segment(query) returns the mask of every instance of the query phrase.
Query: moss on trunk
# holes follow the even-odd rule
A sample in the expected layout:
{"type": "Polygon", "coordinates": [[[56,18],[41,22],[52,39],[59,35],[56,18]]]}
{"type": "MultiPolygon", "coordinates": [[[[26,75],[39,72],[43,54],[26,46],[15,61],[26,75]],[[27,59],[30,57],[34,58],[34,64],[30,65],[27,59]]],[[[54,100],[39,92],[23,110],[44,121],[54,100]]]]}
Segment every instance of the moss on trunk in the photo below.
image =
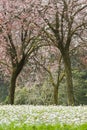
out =
{"type": "Polygon", "coordinates": [[[65,52],[63,56],[62,54],[64,63],[66,77],[67,87],[67,94],[68,96],[67,101],[68,105],[74,105],[75,103],[74,97],[73,86],[72,76],[71,65],[70,57],[68,52],[66,52],[66,54],[65,52]]]}

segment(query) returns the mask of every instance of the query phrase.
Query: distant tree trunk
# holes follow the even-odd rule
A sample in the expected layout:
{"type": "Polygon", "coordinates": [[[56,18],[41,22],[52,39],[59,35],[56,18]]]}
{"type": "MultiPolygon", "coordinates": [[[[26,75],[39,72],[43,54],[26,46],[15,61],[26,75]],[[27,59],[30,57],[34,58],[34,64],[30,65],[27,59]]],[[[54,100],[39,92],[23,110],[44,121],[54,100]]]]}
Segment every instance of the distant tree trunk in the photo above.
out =
{"type": "Polygon", "coordinates": [[[57,105],[58,105],[58,86],[54,86],[54,104],[57,105]]]}
{"type": "Polygon", "coordinates": [[[63,56],[64,65],[65,69],[66,78],[67,86],[67,90],[68,100],[67,98],[68,105],[74,105],[75,103],[74,96],[73,87],[72,74],[71,67],[71,63],[69,53],[67,50],[62,56],[63,56]]]}

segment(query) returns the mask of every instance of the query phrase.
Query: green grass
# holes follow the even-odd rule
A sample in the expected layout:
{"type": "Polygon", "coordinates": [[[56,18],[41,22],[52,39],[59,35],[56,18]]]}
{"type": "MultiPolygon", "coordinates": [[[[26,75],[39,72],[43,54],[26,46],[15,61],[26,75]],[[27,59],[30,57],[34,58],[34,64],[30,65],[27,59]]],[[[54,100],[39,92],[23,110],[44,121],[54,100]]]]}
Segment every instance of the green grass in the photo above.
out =
{"type": "Polygon", "coordinates": [[[65,125],[67,124],[61,125],[37,125],[33,126],[35,125],[31,126],[27,125],[19,126],[14,127],[14,124],[13,123],[8,126],[4,125],[0,126],[0,130],[87,130],[87,123],[82,125],[76,125],[78,126],[74,125],[76,126],[72,125],[65,125]]]}

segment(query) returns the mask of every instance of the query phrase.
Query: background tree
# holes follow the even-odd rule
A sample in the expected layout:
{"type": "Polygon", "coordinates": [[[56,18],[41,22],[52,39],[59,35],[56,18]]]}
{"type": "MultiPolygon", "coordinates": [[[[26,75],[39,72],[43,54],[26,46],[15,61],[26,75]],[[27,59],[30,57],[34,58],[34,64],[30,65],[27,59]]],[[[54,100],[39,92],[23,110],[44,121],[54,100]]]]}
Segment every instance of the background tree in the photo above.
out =
{"type": "MultiPolygon", "coordinates": [[[[54,100],[54,104],[57,105],[59,104],[58,98],[59,92],[59,87],[61,82],[64,77],[65,73],[64,75],[64,72],[62,64],[62,58],[60,53],[57,49],[57,48],[50,46],[51,47],[47,46],[49,47],[44,47],[38,50],[38,52],[36,56],[37,57],[34,57],[37,64],[39,68],[39,70],[42,69],[40,70],[44,69],[42,70],[46,72],[45,73],[48,73],[46,74],[49,79],[50,84],[52,84],[54,91],[53,90],[54,100]]],[[[44,74],[44,73],[42,74],[43,76],[44,74]]]]}

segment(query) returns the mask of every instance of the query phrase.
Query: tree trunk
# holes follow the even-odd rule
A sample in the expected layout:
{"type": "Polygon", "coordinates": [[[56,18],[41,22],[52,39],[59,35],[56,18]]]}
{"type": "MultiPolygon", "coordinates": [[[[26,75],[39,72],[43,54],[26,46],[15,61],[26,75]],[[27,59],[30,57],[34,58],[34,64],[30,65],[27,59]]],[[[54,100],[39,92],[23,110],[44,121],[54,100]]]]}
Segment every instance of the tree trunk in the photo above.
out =
{"type": "Polygon", "coordinates": [[[63,56],[64,64],[66,77],[67,87],[67,94],[68,98],[67,101],[68,105],[74,105],[75,103],[74,96],[73,87],[72,74],[71,67],[71,63],[70,59],[69,52],[65,52],[62,56],[63,56]]]}
{"type": "Polygon", "coordinates": [[[14,97],[16,85],[16,78],[17,80],[16,72],[13,72],[12,75],[10,83],[9,96],[9,102],[12,106],[14,103],[14,97]]]}
{"type": "Polygon", "coordinates": [[[23,57],[20,61],[16,66],[17,67],[13,67],[13,70],[10,83],[9,96],[9,102],[12,106],[14,103],[14,98],[16,85],[16,80],[18,76],[22,70],[25,63],[25,57],[23,57]]]}
{"type": "Polygon", "coordinates": [[[57,105],[58,105],[58,86],[54,86],[54,104],[57,105]]]}

